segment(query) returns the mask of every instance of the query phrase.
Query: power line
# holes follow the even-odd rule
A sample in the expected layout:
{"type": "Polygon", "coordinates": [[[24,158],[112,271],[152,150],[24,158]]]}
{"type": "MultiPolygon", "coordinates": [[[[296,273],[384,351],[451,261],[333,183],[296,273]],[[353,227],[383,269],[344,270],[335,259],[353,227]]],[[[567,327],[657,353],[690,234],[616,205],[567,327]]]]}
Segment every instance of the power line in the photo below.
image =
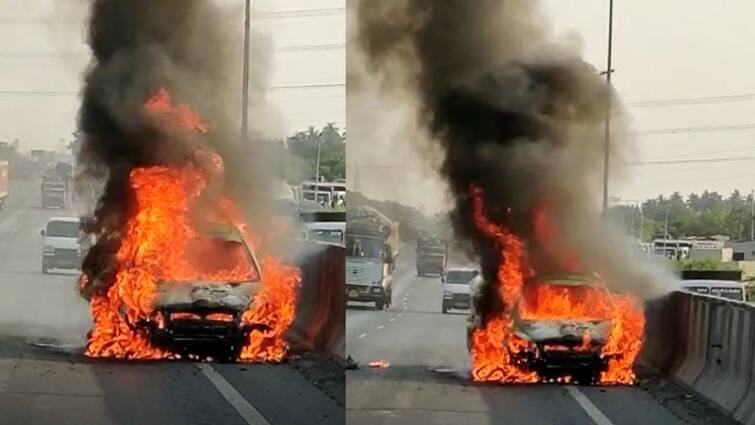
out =
{"type": "Polygon", "coordinates": [[[274,19],[297,18],[319,17],[345,15],[346,8],[322,8],[320,9],[308,9],[272,12],[257,13],[255,17],[258,19],[274,19]]]}
{"type": "MultiPolygon", "coordinates": [[[[91,54],[88,52],[0,52],[0,59],[44,59],[57,58],[80,57],[86,57],[91,54]]],[[[346,48],[345,43],[331,43],[329,44],[301,45],[285,46],[273,49],[273,53],[309,52],[312,51],[323,51],[342,50],[346,48]]]]}
{"type": "Polygon", "coordinates": [[[639,131],[634,134],[640,135],[652,135],[675,134],[701,133],[714,132],[738,131],[747,130],[755,130],[755,124],[741,124],[739,125],[706,126],[698,127],[674,128],[658,129],[639,131]]]}
{"type": "Polygon", "coordinates": [[[733,102],[754,101],[755,99],[755,93],[747,93],[743,94],[705,97],[681,98],[633,102],[630,102],[625,105],[634,108],[648,108],[663,107],[680,106],[704,104],[725,103],[733,102]]]}
{"type": "Polygon", "coordinates": [[[741,156],[739,157],[730,157],[708,158],[680,159],[668,160],[646,161],[628,162],[627,165],[666,165],[685,164],[708,163],[713,163],[734,162],[755,160],[755,156],[749,156],[745,157],[741,156]]]}
{"type": "MultiPolygon", "coordinates": [[[[255,13],[252,19],[264,19],[268,20],[273,19],[300,18],[321,17],[345,15],[346,7],[340,8],[330,8],[306,9],[255,13]]],[[[0,19],[0,24],[38,24],[65,23],[80,24],[86,21],[78,17],[69,17],[65,18],[61,17],[3,16],[0,19]]]]}
{"type": "Polygon", "coordinates": [[[295,52],[314,51],[337,50],[342,50],[346,47],[345,43],[334,43],[330,44],[307,45],[293,46],[286,46],[274,49],[274,52],[295,52]]]}
{"type": "MultiPolygon", "coordinates": [[[[11,90],[7,90],[3,91],[0,91],[0,97],[14,97],[29,96],[52,97],[77,95],[81,92],[72,90],[43,90],[33,91],[11,90]]],[[[269,90],[298,90],[321,89],[328,89],[345,88],[346,84],[343,82],[337,82],[333,83],[296,84],[294,84],[272,86],[267,89],[269,90]]]]}

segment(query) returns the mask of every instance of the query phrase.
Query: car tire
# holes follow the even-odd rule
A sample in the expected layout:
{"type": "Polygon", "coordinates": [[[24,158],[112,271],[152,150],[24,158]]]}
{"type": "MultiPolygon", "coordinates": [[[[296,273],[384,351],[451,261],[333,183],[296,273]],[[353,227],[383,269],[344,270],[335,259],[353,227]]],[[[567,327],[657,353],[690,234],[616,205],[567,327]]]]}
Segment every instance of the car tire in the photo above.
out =
{"type": "Polygon", "coordinates": [[[445,304],[444,306],[443,304],[442,308],[442,312],[443,314],[447,314],[448,313],[448,309],[445,304]]]}
{"type": "Polygon", "coordinates": [[[46,262],[44,260],[42,263],[42,273],[45,274],[49,274],[49,268],[46,262]]]}
{"type": "Polygon", "coordinates": [[[382,311],[385,307],[385,302],[382,300],[375,302],[375,309],[379,311],[382,311]]]}

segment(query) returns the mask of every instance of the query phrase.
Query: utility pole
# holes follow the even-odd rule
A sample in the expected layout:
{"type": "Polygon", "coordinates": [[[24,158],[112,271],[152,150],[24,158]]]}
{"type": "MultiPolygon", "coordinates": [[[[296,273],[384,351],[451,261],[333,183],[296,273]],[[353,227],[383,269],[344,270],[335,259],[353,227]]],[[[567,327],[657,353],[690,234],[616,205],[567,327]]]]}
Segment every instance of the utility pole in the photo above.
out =
{"type": "Polygon", "coordinates": [[[665,215],[664,235],[664,240],[668,240],[668,229],[669,215],[670,201],[668,202],[666,206],[665,215]]]}
{"type": "Polygon", "coordinates": [[[609,0],[609,17],[608,40],[607,65],[606,71],[607,89],[607,100],[605,126],[604,157],[604,170],[603,193],[603,214],[606,214],[608,206],[608,188],[611,138],[610,140],[611,126],[612,100],[612,51],[613,29],[613,20],[614,0],[609,0]]]}
{"type": "Polygon", "coordinates": [[[638,204],[640,215],[640,219],[639,238],[640,242],[643,242],[644,236],[644,211],[642,206],[642,202],[639,202],[638,204]]]}
{"type": "Polygon", "coordinates": [[[242,122],[241,135],[242,143],[248,143],[248,128],[249,88],[250,66],[250,43],[251,21],[251,0],[245,0],[245,20],[244,43],[243,79],[242,98],[242,122]]]}
{"type": "Polygon", "coordinates": [[[314,192],[315,203],[319,205],[319,196],[320,174],[320,168],[321,150],[321,146],[322,140],[318,136],[317,149],[316,163],[315,178],[315,194],[314,192]]]}
{"type": "Polygon", "coordinates": [[[750,239],[751,241],[755,241],[755,191],[751,191],[750,199],[751,201],[751,209],[750,226],[751,224],[750,231],[750,239]]]}

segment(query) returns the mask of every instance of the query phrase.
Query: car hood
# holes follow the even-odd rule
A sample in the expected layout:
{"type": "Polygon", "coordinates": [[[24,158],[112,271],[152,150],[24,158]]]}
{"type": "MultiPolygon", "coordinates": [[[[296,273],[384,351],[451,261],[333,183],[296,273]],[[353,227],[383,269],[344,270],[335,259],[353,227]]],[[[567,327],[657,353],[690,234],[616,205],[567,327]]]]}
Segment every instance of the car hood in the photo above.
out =
{"type": "Polygon", "coordinates": [[[515,332],[518,336],[536,343],[561,343],[566,344],[581,343],[584,335],[585,331],[589,332],[591,345],[603,345],[607,338],[611,328],[611,320],[577,321],[564,320],[562,321],[521,321],[517,323],[515,332]]]}
{"type": "Polygon", "coordinates": [[[346,283],[350,285],[366,285],[382,284],[383,276],[383,265],[382,261],[375,259],[356,257],[347,257],[346,279],[346,283]]]}
{"type": "Polygon", "coordinates": [[[155,303],[156,308],[172,310],[182,310],[198,308],[219,309],[241,311],[246,309],[251,303],[255,294],[260,291],[261,285],[260,281],[252,282],[232,283],[195,281],[197,282],[158,282],[157,287],[157,295],[155,303]]]}

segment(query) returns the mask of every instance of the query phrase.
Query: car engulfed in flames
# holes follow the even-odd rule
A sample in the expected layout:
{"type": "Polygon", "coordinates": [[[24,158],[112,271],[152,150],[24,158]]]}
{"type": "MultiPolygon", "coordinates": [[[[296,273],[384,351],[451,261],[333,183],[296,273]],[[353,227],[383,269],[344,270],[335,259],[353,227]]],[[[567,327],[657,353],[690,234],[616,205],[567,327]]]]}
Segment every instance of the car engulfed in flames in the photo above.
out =
{"type": "Polygon", "coordinates": [[[595,383],[608,368],[611,359],[615,354],[603,354],[603,348],[607,344],[613,323],[608,310],[611,306],[611,295],[598,278],[586,275],[565,275],[539,278],[527,284],[522,299],[514,310],[513,339],[519,339],[514,344],[507,344],[514,363],[526,371],[534,372],[545,381],[567,381],[574,380],[581,383],[595,383]],[[593,302],[591,309],[574,305],[585,302],[593,302]]]}
{"type": "MultiPolygon", "coordinates": [[[[513,384],[550,382],[610,385],[632,385],[636,379],[633,366],[642,346],[645,321],[643,308],[638,299],[628,294],[614,293],[608,290],[603,279],[594,274],[570,272],[538,275],[529,264],[524,240],[486,216],[481,189],[473,188],[471,192],[475,226],[492,241],[500,256],[494,282],[488,282],[489,296],[493,296],[501,307],[473,321],[468,329],[468,347],[471,358],[471,376],[474,381],[513,384]]],[[[576,264],[570,257],[567,263],[576,264]]]]}
{"type": "MultiPolygon", "coordinates": [[[[285,335],[294,318],[300,281],[300,270],[271,255],[266,255],[260,240],[247,226],[238,207],[222,190],[223,162],[220,156],[208,148],[188,146],[188,160],[135,167],[128,174],[129,203],[123,219],[101,229],[95,236],[96,242],[88,251],[79,285],[82,295],[89,300],[94,324],[88,338],[86,356],[124,359],[171,359],[230,360],[250,362],[279,362],[285,359],[288,347],[285,335]]],[[[174,105],[167,90],[161,88],[148,100],[144,108],[145,115],[170,131],[170,143],[181,146],[209,131],[209,127],[186,105],[174,105]]]]}

